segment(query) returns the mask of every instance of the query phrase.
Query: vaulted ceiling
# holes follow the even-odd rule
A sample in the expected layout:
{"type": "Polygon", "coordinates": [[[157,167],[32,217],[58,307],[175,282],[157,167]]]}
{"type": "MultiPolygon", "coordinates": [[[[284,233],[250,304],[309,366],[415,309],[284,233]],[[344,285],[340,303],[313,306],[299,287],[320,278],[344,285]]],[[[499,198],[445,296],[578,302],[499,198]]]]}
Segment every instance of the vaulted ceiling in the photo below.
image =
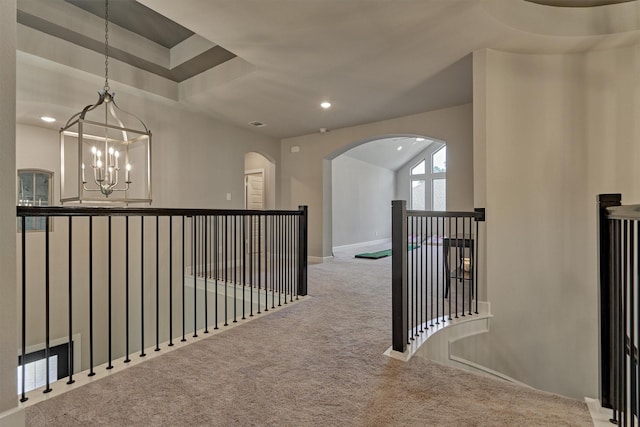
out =
{"type": "MultiPolygon", "coordinates": [[[[521,0],[109,0],[110,87],[209,115],[278,139],[366,123],[472,102],[472,52],[483,47],[522,52],[573,52],[638,43],[640,39],[640,6],[638,0],[593,7],[566,7],[521,0]],[[321,109],[320,101],[331,101],[331,109],[321,109]],[[257,121],[266,125],[258,128],[248,123],[257,121]]],[[[99,0],[18,0],[18,122],[35,123],[42,114],[59,114],[61,119],[68,117],[89,101],[104,81],[104,3],[99,0]],[[84,93],[69,93],[70,86],[81,92],[92,85],[96,88],[84,93]],[[55,78],[42,77],[49,71],[55,78]]]]}

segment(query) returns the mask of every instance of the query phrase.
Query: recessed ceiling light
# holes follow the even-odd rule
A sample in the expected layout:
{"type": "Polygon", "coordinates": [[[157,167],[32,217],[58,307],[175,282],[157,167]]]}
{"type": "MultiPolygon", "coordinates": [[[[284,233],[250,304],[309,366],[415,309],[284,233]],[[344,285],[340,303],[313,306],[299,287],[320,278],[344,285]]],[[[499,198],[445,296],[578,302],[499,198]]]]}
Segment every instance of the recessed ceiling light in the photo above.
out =
{"type": "Polygon", "coordinates": [[[425,138],[419,137],[417,137],[416,140],[417,142],[421,142],[425,140],[425,138]]]}
{"type": "Polygon", "coordinates": [[[327,109],[331,107],[332,104],[330,102],[324,101],[326,102],[322,102],[320,105],[323,109],[327,109]]]}
{"type": "Polygon", "coordinates": [[[52,117],[47,116],[43,116],[42,115],[41,120],[46,122],[48,123],[52,123],[56,121],[56,119],[52,117]]]}
{"type": "Polygon", "coordinates": [[[400,151],[404,148],[402,146],[398,146],[397,149],[397,151],[400,151]]]}

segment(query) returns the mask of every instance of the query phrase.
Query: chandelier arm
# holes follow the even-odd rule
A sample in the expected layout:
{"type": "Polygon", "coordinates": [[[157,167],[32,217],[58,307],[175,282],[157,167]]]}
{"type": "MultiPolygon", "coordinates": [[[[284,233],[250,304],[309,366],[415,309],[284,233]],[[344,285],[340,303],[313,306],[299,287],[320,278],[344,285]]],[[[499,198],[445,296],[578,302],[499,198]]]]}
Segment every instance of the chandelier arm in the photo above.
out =
{"type": "MultiPolygon", "coordinates": [[[[145,133],[150,133],[150,132],[145,123],[136,115],[120,108],[115,101],[114,96],[116,95],[112,96],[112,97],[111,101],[115,107],[116,108],[121,112],[130,116],[131,116],[140,122],[145,131],[145,133]]],[[[117,117],[115,119],[119,120],[117,117]]]]}
{"type": "Polygon", "coordinates": [[[109,105],[109,111],[111,115],[116,121],[120,126],[122,129],[123,127],[122,133],[123,141],[128,141],[128,136],[126,130],[124,130],[125,126],[124,124],[117,115],[114,107],[118,108],[116,104],[115,106],[115,101],[112,100],[111,105],[109,105]]]}
{"type": "Polygon", "coordinates": [[[97,103],[95,104],[88,105],[81,111],[75,114],[69,118],[65,126],[63,127],[65,128],[69,127],[72,122],[77,118],[82,119],[84,120],[86,113],[92,111],[104,102],[104,96],[103,94],[99,92],[99,99],[97,103]]]}

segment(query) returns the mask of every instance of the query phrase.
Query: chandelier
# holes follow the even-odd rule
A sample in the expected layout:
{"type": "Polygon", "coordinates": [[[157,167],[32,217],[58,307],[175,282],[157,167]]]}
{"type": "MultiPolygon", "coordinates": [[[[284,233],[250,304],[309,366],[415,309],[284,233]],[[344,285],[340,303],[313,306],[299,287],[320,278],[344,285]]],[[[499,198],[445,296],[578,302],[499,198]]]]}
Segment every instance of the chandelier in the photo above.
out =
{"type": "Polygon", "coordinates": [[[105,28],[104,49],[105,81],[97,102],[88,106],[71,117],[60,131],[61,182],[60,203],[73,202],[81,202],[151,203],[151,133],[140,118],[119,108],[115,101],[115,94],[109,86],[109,0],[105,0],[105,28]]]}

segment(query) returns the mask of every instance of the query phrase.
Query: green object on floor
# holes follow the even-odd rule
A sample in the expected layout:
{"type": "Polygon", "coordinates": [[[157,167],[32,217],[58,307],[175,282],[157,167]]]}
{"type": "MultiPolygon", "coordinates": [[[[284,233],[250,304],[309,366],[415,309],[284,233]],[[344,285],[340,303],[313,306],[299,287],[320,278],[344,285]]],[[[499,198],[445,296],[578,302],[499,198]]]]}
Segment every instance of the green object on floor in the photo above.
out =
{"type": "MultiPolygon", "coordinates": [[[[357,254],[356,253],[355,258],[373,259],[378,259],[390,256],[392,255],[392,249],[386,249],[388,250],[377,251],[379,252],[365,253],[357,254]]],[[[408,250],[412,250],[417,248],[421,246],[416,244],[415,244],[412,244],[408,245],[408,250]]]]}

